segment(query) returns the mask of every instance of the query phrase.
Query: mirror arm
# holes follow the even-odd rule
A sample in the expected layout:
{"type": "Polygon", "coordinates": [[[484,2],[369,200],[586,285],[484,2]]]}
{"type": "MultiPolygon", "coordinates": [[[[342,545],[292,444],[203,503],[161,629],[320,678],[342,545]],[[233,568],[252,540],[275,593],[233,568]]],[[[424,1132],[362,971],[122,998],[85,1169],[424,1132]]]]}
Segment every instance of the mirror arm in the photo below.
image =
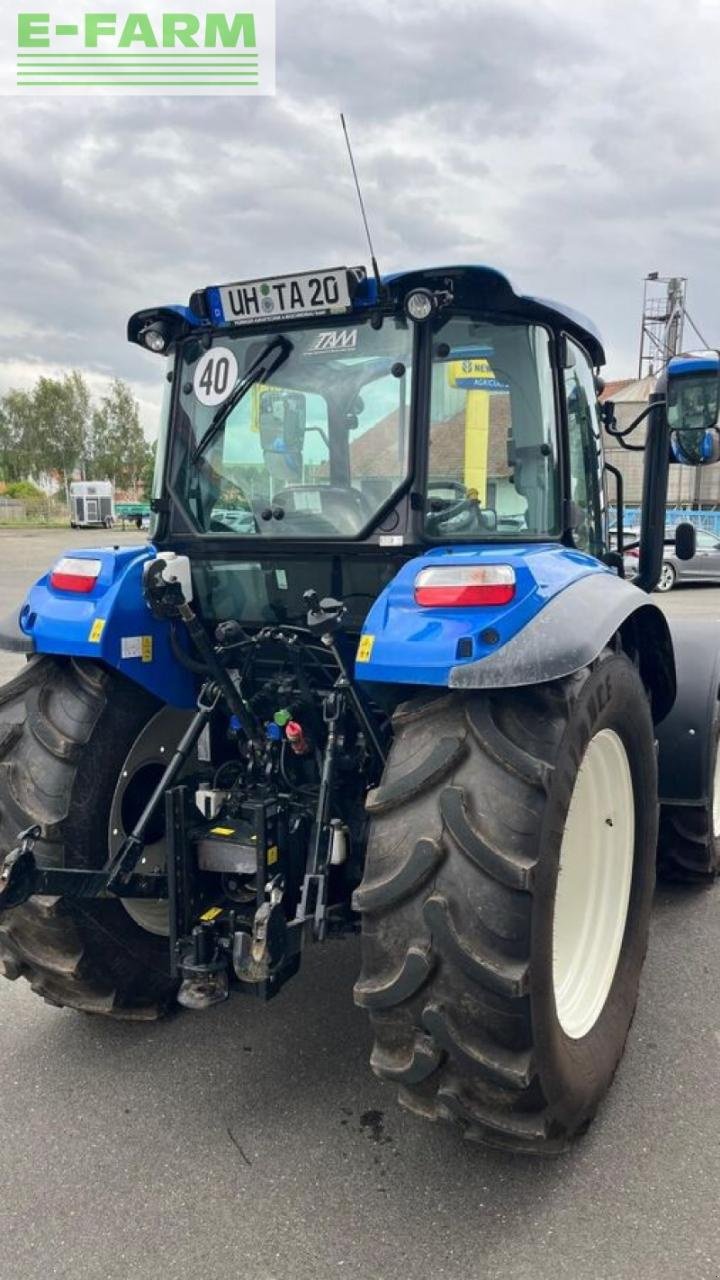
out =
{"type": "Polygon", "coordinates": [[[315,432],[320,435],[329,452],[330,444],[328,435],[324,429],[318,426],[310,426],[306,428],[306,433],[315,432]]]}
{"type": "Polygon", "coordinates": [[[644,452],[646,445],[638,445],[629,443],[621,436],[617,436],[618,442],[621,448],[627,451],[638,452],[644,452]]]}
{"type": "Polygon", "coordinates": [[[646,444],[638,445],[628,443],[626,439],[649,415],[652,411],[654,405],[648,404],[628,427],[618,431],[615,422],[605,422],[605,428],[607,433],[612,439],[617,441],[622,448],[628,451],[639,452],[645,452],[646,444]]]}
{"type": "Polygon", "coordinates": [[[648,593],[653,590],[660,578],[664,549],[666,506],[670,463],[669,432],[666,416],[665,394],[656,392],[651,395],[648,408],[642,416],[650,416],[651,420],[645,446],[646,457],[643,479],[639,572],[633,580],[633,584],[648,593]]]}

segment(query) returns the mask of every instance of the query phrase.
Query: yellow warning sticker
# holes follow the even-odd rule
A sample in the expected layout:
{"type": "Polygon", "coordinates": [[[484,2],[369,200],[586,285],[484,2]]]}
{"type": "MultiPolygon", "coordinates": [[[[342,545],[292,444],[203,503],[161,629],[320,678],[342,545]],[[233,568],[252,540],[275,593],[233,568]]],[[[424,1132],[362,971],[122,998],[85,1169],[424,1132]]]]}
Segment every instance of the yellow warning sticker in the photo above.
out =
{"type": "Polygon", "coordinates": [[[365,634],[360,637],[355,661],[362,662],[366,662],[370,660],[375,642],[375,635],[365,634]]]}
{"type": "Polygon", "coordinates": [[[278,846],[275,845],[268,848],[266,858],[266,862],[268,866],[272,865],[278,861],[278,846]]]}
{"type": "Polygon", "coordinates": [[[150,663],[153,659],[153,637],[150,635],[145,635],[141,637],[141,659],[143,663],[150,663]]]}
{"type": "Polygon", "coordinates": [[[105,625],[105,619],[95,619],[92,624],[88,638],[88,643],[98,643],[100,642],[105,625]]]}
{"type": "Polygon", "coordinates": [[[213,828],[209,831],[212,834],[224,836],[230,836],[235,833],[235,829],[231,828],[223,827],[217,827],[213,828]]]}
{"type": "Polygon", "coordinates": [[[218,907],[212,907],[205,911],[200,917],[200,921],[209,922],[215,920],[218,916],[222,914],[222,908],[218,907]]]}

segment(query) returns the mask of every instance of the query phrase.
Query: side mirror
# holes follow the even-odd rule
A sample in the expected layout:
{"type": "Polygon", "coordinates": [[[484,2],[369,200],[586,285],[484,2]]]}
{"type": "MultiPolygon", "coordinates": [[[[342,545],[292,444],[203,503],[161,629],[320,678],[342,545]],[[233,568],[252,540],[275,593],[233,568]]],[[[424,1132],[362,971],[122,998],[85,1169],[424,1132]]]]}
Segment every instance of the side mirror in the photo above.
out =
{"type": "Polygon", "coordinates": [[[273,477],[280,480],[297,482],[302,479],[302,463],[304,439],[306,430],[306,397],[300,393],[282,390],[267,390],[261,392],[259,399],[259,433],[267,467],[273,477]]]}
{"type": "Polygon", "coordinates": [[[685,561],[691,560],[696,553],[696,530],[694,524],[687,522],[682,522],[675,527],[675,553],[678,559],[685,561]]]}
{"type": "Polygon", "coordinates": [[[720,460],[720,356],[713,351],[698,356],[676,357],[670,361],[667,370],[667,420],[670,431],[671,460],[689,466],[707,465],[720,460]]]}
{"type": "Polygon", "coordinates": [[[687,466],[702,466],[720,461],[720,430],[715,428],[700,432],[691,430],[671,433],[671,460],[687,466]]]}

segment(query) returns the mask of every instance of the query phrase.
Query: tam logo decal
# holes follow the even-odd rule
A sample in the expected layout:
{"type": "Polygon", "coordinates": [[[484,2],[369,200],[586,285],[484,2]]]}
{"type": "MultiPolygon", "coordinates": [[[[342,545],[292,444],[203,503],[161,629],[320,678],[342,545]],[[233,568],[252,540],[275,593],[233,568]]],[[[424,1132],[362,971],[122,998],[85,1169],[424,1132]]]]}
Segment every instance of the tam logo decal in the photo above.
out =
{"type": "Polygon", "coordinates": [[[356,350],[358,341],[358,330],[356,329],[334,330],[324,331],[318,334],[315,340],[308,349],[306,354],[311,355],[327,353],[340,353],[356,350]]]}

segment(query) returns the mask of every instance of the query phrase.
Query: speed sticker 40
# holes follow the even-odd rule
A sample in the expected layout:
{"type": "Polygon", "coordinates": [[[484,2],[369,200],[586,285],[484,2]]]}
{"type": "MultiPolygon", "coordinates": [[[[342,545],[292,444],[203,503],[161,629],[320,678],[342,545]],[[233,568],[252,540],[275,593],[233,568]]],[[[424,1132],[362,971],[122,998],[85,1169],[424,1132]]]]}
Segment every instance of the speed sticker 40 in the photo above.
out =
{"type": "Polygon", "coordinates": [[[347,311],[351,306],[346,268],[340,268],[286,277],[278,277],[221,286],[219,291],[225,320],[244,323],[347,311]]]}
{"type": "Polygon", "coordinates": [[[193,380],[194,395],[201,404],[212,407],[222,404],[229,396],[237,383],[238,375],[238,363],[233,351],[225,347],[213,347],[204,353],[196,367],[193,380]]]}

